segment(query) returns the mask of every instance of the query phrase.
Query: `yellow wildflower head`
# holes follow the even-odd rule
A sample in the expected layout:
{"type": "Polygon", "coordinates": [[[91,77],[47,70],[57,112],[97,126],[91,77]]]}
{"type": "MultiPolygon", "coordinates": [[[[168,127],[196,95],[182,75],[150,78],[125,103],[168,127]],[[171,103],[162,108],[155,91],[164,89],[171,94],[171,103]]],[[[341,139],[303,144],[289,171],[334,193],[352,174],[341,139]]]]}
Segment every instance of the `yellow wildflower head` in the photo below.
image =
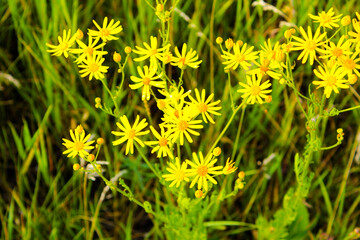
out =
{"type": "Polygon", "coordinates": [[[237,168],[238,167],[234,167],[235,161],[234,163],[231,159],[230,161],[230,157],[229,157],[226,162],[226,164],[223,169],[223,171],[222,169],[224,175],[228,175],[234,172],[237,168]]]}
{"type": "Polygon", "coordinates": [[[217,37],[216,39],[216,43],[219,44],[221,44],[223,42],[223,38],[221,37],[217,37]]]}

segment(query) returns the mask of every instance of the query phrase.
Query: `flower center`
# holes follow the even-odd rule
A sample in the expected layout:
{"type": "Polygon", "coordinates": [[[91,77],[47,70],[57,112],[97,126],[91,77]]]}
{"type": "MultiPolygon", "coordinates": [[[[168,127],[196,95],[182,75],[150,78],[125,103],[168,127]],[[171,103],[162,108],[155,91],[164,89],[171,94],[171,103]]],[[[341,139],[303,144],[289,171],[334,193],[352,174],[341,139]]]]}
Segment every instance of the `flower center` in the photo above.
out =
{"type": "Polygon", "coordinates": [[[165,138],[160,138],[159,140],[159,144],[162,148],[163,147],[167,145],[167,139],[165,138]]]}
{"type": "Polygon", "coordinates": [[[150,78],[146,77],[144,78],[143,78],[142,82],[144,85],[148,85],[150,82],[151,81],[150,78]]]}
{"type": "Polygon", "coordinates": [[[89,71],[92,72],[97,72],[99,68],[97,64],[95,63],[93,63],[89,65],[89,71]]]}
{"type": "Polygon", "coordinates": [[[87,54],[92,55],[94,50],[93,48],[89,47],[85,50],[85,53],[89,53],[87,54]]]}
{"type": "Polygon", "coordinates": [[[179,115],[179,110],[175,110],[174,112],[174,116],[177,118],[179,118],[180,114],[179,115]]]}
{"type": "Polygon", "coordinates": [[[150,55],[152,56],[156,54],[157,54],[157,49],[153,49],[150,51],[150,55]]]}
{"type": "Polygon", "coordinates": [[[84,143],[79,141],[77,142],[75,142],[74,145],[75,150],[79,151],[83,149],[84,145],[84,143]]]}
{"type": "Polygon", "coordinates": [[[259,94],[261,90],[262,89],[258,86],[252,86],[250,92],[251,90],[251,95],[255,96],[259,95],[259,94]]]}
{"type": "Polygon", "coordinates": [[[260,70],[265,73],[266,72],[270,69],[266,66],[260,66],[260,70]]]}
{"type": "Polygon", "coordinates": [[[130,131],[129,129],[128,136],[129,139],[134,139],[134,138],[136,134],[135,135],[135,130],[131,129],[130,131]]]}
{"type": "Polygon", "coordinates": [[[101,29],[100,32],[101,37],[105,37],[109,35],[110,33],[108,29],[101,29]]]}
{"type": "Polygon", "coordinates": [[[343,55],[343,50],[340,48],[337,47],[333,49],[332,52],[335,57],[339,57],[343,55]]]}
{"type": "Polygon", "coordinates": [[[64,51],[68,48],[68,46],[67,42],[64,42],[59,45],[59,50],[64,51]]]}
{"type": "Polygon", "coordinates": [[[208,110],[208,106],[204,103],[199,103],[198,106],[198,110],[202,113],[207,111],[208,110]]]}
{"type": "Polygon", "coordinates": [[[240,53],[235,56],[237,62],[240,63],[245,60],[245,56],[242,54],[240,53]]]}
{"type": "Polygon", "coordinates": [[[176,179],[180,181],[184,180],[185,176],[185,172],[182,170],[178,170],[175,175],[176,179]]]}
{"type": "Polygon", "coordinates": [[[354,68],[355,70],[355,63],[352,59],[348,58],[349,59],[344,60],[343,65],[345,68],[353,70],[354,68]]]}
{"type": "Polygon", "coordinates": [[[305,47],[306,49],[311,50],[315,50],[316,48],[316,42],[312,40],[308,40],[307,42],[306,40],[305,47]]]}
{"type": "Polygon", "coordinates": [[[179,61],[179,65],[180,63],[182,67],[183,65],[184,67],[185,63],[186,58],[180,58],[179,61]]]}
{"type": "Polygon", "coordinates": [[[203,165],[201,165],[197,168],[197,172],[199,176],[204,177],[207,175],[208,171],[208,170],[207,166],[203,165]]]}
{"type": "Polygon", "coordinates": [[[178,125],[178,129],[181,131],[185,131],[187,129],[188,125],[187,121],[183,120],[179,122],[178,125]]]}
{"type": "Polygon", "coordinates": [[[332,76],[329,76],[326,80],[328,86],[332,86],[336,85],[336,81],[337,81],[336,77],[332,76]]]}
{"type": "Polygon", "coordinates": [[[163,100],[159,100],[157,106],[158,104],[158,108],[161,110],[165,109],[166,105],[166,102],[163,100]]]}
{"type": "Polygon", "coordinates": [[[324,12],[322,14],[321,12],[320,21],[320,22],[324,23],[328,23],[331,22],[331,17],[324,12]]]}

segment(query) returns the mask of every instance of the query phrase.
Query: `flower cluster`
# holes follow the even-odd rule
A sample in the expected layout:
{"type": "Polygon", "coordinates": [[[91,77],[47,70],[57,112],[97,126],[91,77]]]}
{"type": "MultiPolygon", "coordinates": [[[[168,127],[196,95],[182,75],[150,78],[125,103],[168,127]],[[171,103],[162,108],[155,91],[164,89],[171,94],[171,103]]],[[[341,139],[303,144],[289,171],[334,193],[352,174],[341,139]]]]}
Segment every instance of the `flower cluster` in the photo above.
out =
{"type": "Polygon", "coordinates": [[[96,79],[101,79],[105,78],[104,74],[107,73],[109,66],[102,66],[105,60],[104,56],[109,52],[102,50],[108,41],[119,39],[113,35],[115,35],[121,32],[123,29],[119,21],[116,22],[112,19],[109,23],[107,17],[105,17],[103,23],[102,28],[94,19],[93,22],[97,29],[97,30],[88,29],[88,44],[85,44],[82,40],[84,36],[83,32],[80,29],[71,37],[71,30],[63,31],[63,37],[58,37],[59,45],[46,44],[50,49],[46,51],[53,53],[56,56],[61,56],[62,54],[67,58],[71,53],[75,57],[75,62],[81,70],[78,70],[82,77],[89,76],[89,80],[96,79]],[[73,48],[76,43],[79,48],[73,48]],[[102,42],[100,44],[99,42],[101,38],[102,42]]]}

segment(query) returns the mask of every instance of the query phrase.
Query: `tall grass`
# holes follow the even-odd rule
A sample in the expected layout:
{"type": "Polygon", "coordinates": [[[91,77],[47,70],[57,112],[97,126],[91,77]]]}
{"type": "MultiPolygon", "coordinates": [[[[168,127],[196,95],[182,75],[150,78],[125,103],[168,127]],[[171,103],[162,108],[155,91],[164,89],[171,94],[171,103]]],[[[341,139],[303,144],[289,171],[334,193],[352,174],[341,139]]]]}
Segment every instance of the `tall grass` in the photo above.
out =
{"type": "MultiPolygon", "coordinates": [[[[70,129],[81,123],[86,129],[96,132],[109,143],[112,139],[104,129],[114,129],[114,120],[94,108],[94,99],[98,96],[110,103],[109,96],[102,90],[100,82],[81,78],[71,59],[51,58],[46,49],[46,43],[54,42],[63,29],[77,30],[91,28],[93,19],[99,21],[106,16],[120,21],[124,28],[119,40],[111,46],[119,52],[128,45],[133,47],[157,35],[160,27],[152,9],[145,0],[127,1],[72,1],[58,0],[44,1],[0,0],[0,127],[1,188],[0,201],[1,239],[88,239],[92,237],[103,239],[164,239],[162,227],[141,209],[113,191],[105,192],[105,184],[99,181],[93,181],[80,174],[74,174],[72,168],[73,162],[62,155],[62,138],[70,129]]],[[[296,152],[305,145],[305,120],[299,116],[295,95],[278,82],[274,82],[271,104],[267,107],[257,106],[244,110],[242,119],[238,118],[220,141],[226,154],[233,156],[237,166],[249,176],[245,188],[235,197],[224,202],[214,211],[206,225],[209,239],[247,239],[256,238],[257,234],[252,225],[260,214],[269,220],[280,207],[287,191],[295,182],[293,160],[296,152]],[[220,224],[217,220],[224,220],[226,224],[220,224]],[[234,221],[248,224],[240,225],[234,221]]],[[[292,1],[274,1],[273,5],[284,12],[287,18],[253,5],[250,0],[208,1],[180,1],[171,19],[172,26],[170,40],[173,45],[187,44],[198,51],[203,62],[199,70],[188,70],[184,77],[186,86],[209,89],[218,97],[223,96],[222,103],[229,103],[229,89],[215,40],[216,36],[231,37],[257,46],[267,38],[280,39],[286,29],[280,27],[280,22],[286,20],[296,25],[307,25],[307,15],[334,7],[336,12],[354,16],[359,5],[355,0],[344,3],[340,0],[292,1]]],[[[356,110],[334,118],[326,123],[327,131],[323,133],[324,142],[330,144],[332,139],[336,139],[336,128],[343,127],[346,132],[346,139],[340,147],[315,156],[312,166],[315,176],[305,208],[298,211],[305,215],[309,214],[309,222],[296,222],[290,227],[291,239],[314,239],[327,231],[337,239],[345,239],[355,228],[360,226],[359,195],[359,177],[360,111],[356,110]]],[[[100,159],[108,162],[105,174],[111,177],[123,170],[122,176],[135,194],[144,200],[153,202],[156,208],[162,208],[162,200],[175,201],[170,195],[162,195],[162,186],[154,181],[153,175],[145,174],[148,166],[138,157],[128,157],[105,146],[100,159]]],[[[220,117],[215,126],[207,132],[203,131],[199,149],[207,150],[211,146],[214,133],[220,132],[232,112],[230,104],[223,104],[220,117]]],[[[123,112],[135,111],[145,113],[145,108],[138,96],[127,89],[121,95],[123,112]]],[[[350,106],[359,105],[360,97],[357,90],[358,82],[352,90],[352,95],[341,94],[340,106],[350,106]]],[[[312,70],[306,66],[298,66],[295,71],[299,84],[312,81],[312,70]]],[[[130,61],[127,75],[136,73],[135,65],[130,61]]],[[[119,76],[115,71],[107,81],[114,82],[119,76]]],[[[235,177],[230,177],[223,184],[229,188],[235,177]]],[[[239,100],[240,95],[234,91],[235,101],[239,100]]],[[[173,75],[181,74],[173,68],[173,75]]],[[[236,81],[245,77],[239,74],[236,81]]],[[[115,66],[111,61],[107,58],[108,64],[115,66]]],[[[129,79],[125,79],[125,86],[129,84],[129,79]]],[[[191,156],[191,148],[185,154],[191,156]]]]}

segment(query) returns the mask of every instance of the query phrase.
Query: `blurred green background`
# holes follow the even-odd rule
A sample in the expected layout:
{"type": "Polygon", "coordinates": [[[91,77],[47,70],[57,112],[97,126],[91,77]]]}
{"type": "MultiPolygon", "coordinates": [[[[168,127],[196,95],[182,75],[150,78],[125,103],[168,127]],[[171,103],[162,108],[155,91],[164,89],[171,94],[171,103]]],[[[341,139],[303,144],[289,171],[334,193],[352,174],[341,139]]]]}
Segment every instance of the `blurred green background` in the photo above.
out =
{"type": "MultiPolygon", "coordinates": [[[[81,123],[85,130],[105,139],[108,144],[114,140],[110,133],[115,127],[115,120],[95,108],[94,97],[101,97],[105,102],[109,100],[99,81],[80,78],[77,67],[70,58],[51,57],[47,51],[46,43],[56,44],[58,35],[65,29],[71,29],[73,33],[79,28],[85,33],[93,27],[92,20],[102,23],[104,17],[121,21],[123,28],[118,40],[109,43],[106,50],[111,53],[115,50],[125,57],[123,49],[127,46],[133,47],[149,41],[150,36],[157,36],[160,25],[152,8],[143,0],[102,1],[30,0],[0,0],[0,179],[0,214],[2,239],[87,239],[91,230],[96,238],[107,239],[162,239],[161,228],[142,210],[118,194],[106,192],[111,198],[98,202],[105,185],[101,180],[93,181],[73,172],[72,165],[78,159],[69,159],[63,155],[62,137],[68,138],[70,129],[81,123]]],[[[310,23],[307,13],[316,14],[320,11],[334,7],[334,13],[353,16],[360,5],[355,1],[329,1],[321,0],[267,1],[282,13],[271,10],[265,11],[263,5],[249,0],[209,1],[179,1],[171,19],[171,46],[180,46],[184,43],[197,50],[203,62],[198,70],[186,70],[184,80],[186,89],[204,88],[215,93],[215,99],[221,99],[223,108],[215,126],[201,132],[202,136],[196,140],[195,147],[187,147],[185,155],[189,158],[192,151],[206,151],[223,127],[231,113],[226,75],[221,64],[220,51],[215,42],[216,37],[240,39],[260,50],[260,44],[269,37],[273,42],[282,38],[284,31],[292,24],[303,27],[310,23]]],[[[302,150],[306,140],[305,119],[301,118],[292,93],[277,82],[273,82],[273,102],[269,105],[249,107],[246,112],[235,159],[240,170],[253,172],[247,179],[247,186],[237,196],[224,202],[212,218],[218,220],[236,220],[253,223],[260,214],[269,219],[282,204],[282,200],[289,187],[294,185],[293,160],[294,154],[302,150]],[[275,157],[267,165],[260,163],[269,156],[275,157]]],[[[341,146],[318,155],[311,167],[316,175],[306,204],[310,217],[305,234],[296,239],[311,239],[319,237],[326,229],[330,216],[337,211],[331,234],[336,239],[342,239],[360,225],[359,155],[355,155],[358,144],[360,111],[353,111],[331,119],[327,124],[327,130],[323,133],[325,145],[331,145],[336,137],[336,128],[343,127],[346,139],[341,146]],[[344,171],[350,158],[358,157],[352,167],[344,189],[344,171]]],[[[107,144],[99,158],[108,162],[105,175],[110,178],[123,169],[122,176],[140,199],[152,202],[163,199],[161,185],[155,181],[138,156],[125,157],[124,152],[107,144]]],[[[128,115],[145,114],[145,108],[140,99],[140,94],[128,89],[129,75],[136,75],[136,64],[130,59],[121,106],[123,113],[128,115]]],[[[256,231],[240,227],[229,227],[225,229],[209,229],[209,239],[256,239],[256,231]]],[[[240,118],[240,114],[220,143],[225,156],[231,155],[240,118]]],[[[350,107],[359,104],[359,96],[356,91],[358,82],[353,93],[342,91],[336,101],[336,105],[350,107]]],[[[310,65],[296,67],[295,72],[299,84],[312,82],[312,73],[310,65]]],[[[111,68],[107,75],[110,85],[119,75],[110,53],[104,62],[111,68]]],[[[240,74],[233,77],[233,87],[244,77],[240,74]]],[[[238,103],[240,96],[234,87],[235,98],[238,103]]],[[[168,1],[167,10],[176,1],[168,1]]],[[[174,70],[173,78],[180,74],[174,70]]],[[[149,4],[156,5],[154,1],[149,0],[149,4]]],[[[156,105],[151,100],[149,106],[156,105]]]]}

